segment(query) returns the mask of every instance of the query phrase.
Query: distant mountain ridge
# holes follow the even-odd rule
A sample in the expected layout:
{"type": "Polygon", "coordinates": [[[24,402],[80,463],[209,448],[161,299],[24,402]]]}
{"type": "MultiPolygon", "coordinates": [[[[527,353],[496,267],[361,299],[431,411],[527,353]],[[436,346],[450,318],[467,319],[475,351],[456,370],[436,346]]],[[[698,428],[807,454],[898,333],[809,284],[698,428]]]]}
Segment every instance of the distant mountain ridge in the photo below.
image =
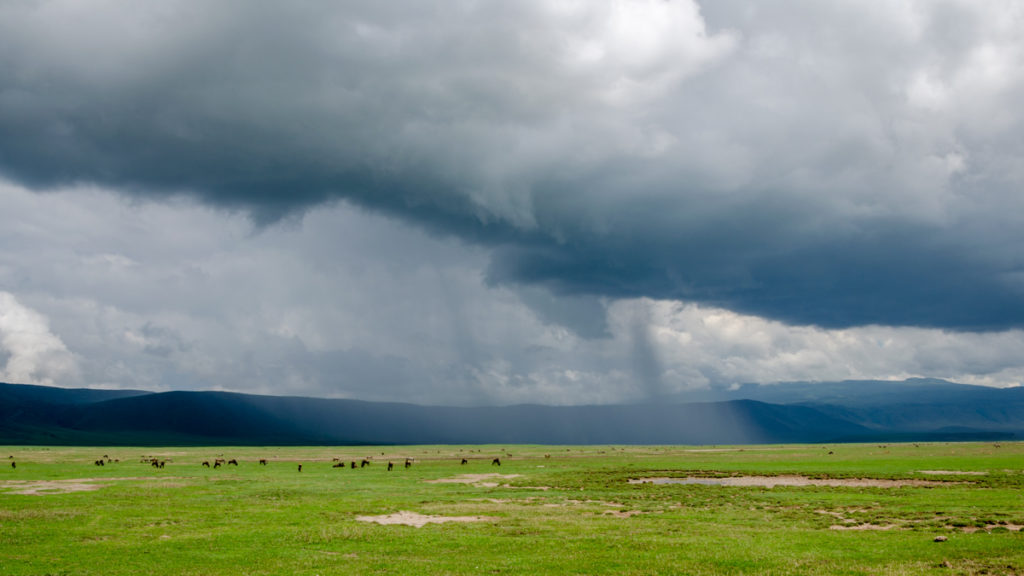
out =
{"type": "Polygon", "coordinates": [[[903,382],[853,382],[752,385],[654,404],[567,406],[522,405],[498,407],[450,407],[314,398],[266,396],[220,392],[162,392],[68,389],[0,383],[0,444],[78,445],[97,444],[146,445],[236,444],[240,445],[505,443],[570,444],[738,444],[950,439],[956,440],[1024,437],[1024,388],[992,389],[933,380],[911,380],[903,382]]]}

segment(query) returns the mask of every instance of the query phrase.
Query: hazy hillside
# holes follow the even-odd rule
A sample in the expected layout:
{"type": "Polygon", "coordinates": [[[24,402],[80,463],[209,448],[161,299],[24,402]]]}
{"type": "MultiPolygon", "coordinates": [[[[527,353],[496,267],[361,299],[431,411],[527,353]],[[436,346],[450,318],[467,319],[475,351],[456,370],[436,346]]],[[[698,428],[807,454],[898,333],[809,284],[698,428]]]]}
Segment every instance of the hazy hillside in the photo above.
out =
{"type": "Polygon", "coordinates": [[[788,442],[831,442],[855,440],[1005,438],[1024,431],[1024,395],[1021,390],[991,390],[936,381],[909,381],[905,383],[841,383],[744,386],[713,402],[662,402],[655,404],[556,407],[533,405],[467,408],[209,392],[150,393],[135,391],[71,390],[0,383],[0,443],[13,444],[397,444],[420,443],[670,444],[722,444],[788,442]]]}

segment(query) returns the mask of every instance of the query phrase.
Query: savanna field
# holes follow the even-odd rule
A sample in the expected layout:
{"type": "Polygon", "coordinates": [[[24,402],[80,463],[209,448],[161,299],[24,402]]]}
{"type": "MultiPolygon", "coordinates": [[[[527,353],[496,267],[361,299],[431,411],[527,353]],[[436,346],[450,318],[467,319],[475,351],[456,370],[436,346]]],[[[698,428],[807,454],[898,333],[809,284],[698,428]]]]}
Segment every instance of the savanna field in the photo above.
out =
{"type": "Polygon", "coordinates": [[[863,444],[714,447],[610,446],[215,447],[163,448],[122,447],[2,447],[0,475],[0,575],[231,574],[1024,574],[1024,443],[863,444]]]}

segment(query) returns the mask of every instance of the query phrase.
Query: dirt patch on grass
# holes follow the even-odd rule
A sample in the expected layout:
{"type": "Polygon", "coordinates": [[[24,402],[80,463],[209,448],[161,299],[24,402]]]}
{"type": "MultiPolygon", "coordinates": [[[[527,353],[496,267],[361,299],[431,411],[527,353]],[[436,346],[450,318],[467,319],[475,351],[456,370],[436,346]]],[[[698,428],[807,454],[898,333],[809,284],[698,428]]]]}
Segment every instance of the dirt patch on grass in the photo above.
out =
{"type": "Polygon", "coordinates": [[[445,483],[468,484],[483,487],[499,487],[499,483],[494,480],[505,480],[520,477],[520,474],[508,474],[504,475],[496,473],[485,473],[483,474],[465,474],[449,478],[445,478],[432,480],[425,480],[426,483],[445,483]]]}
{"type": "Polygon", "coordinates": [[[0,483],[0,490],[4,491],[9,494],[30,495],[49,495],[89,491],[95,491],[107,486],[109,482],[138,480],[161,481],[180,478],[172,477],[112,477],[108,478],[86,478],[55,480],[11,481],[0,483]]]}
{"type": "Polygon", "coordinates": [[[610,516],[618,518],[629,518],[633,516],[643,514],[643,512],[638,510],[606,510],[601,513],[604,515],[610,516]]]}
{"type": "Polygon", "coordinates": [[[670,477],[640,478],[627,480],[631,484],[679,484],[742,487],[759,487],[772,488],[780,486],[789,487],[824,486],[831,487],[866,487],[887,488],[933,486],[949,484],[945,482],[926,480],[903,480],[860,478],[813,478],[804,476],[788,475],[779,476],[745,476],[723,477],[696,477],[674,478],[670,477]]]}
{"type": "Polygon", "coordinates": [[[6,482],[3,487],[9,494],[32,495],[44,495],[70,493],[75,492],[94,491],[106,486],[103,484],[95,484],[82,481],[64,480],[58,480],[56,481],[40,481],[6,482]]]}
{"type": "Polygon", "coordinates": [[[963,532],[968,533],[973,533],[981,531],[990,532],[1000,529],[1010,532],[1020,532],[1024,527],[1024,526],[1013,524],[987,524],[984,526],[967,526],[963,527],[947,526],[948,529],[958,529],[963,532]]]}
{"type": "Polygon", "coordinates": [[[919,473],[927,475],[956,475],[979,476],[983,476],[987,474],[987,472],[981,471],[965,471],[943,470],[920,470],[919,473]]]}
{"type": "Polygon", "coordinates": [[[518,474],[508,474],[504,475],[496,473],[490,473],[488,474],[465,474],[454,477],[431,480],[425,480],[426,483],[445,483],[468,484],[476,487],[495,488],[499,487],[506,488],[525,489],[540,490],[545,491],[551,488],[548,486],[513,486],[509,484],[500,482],[497,480],[506,480],[522,476],[518,474]]]}
{"type": "Polygon", "coordinates": [[[867,523],[851,525],[833,525],[829,527],[831,530],[848,531],[886,531],[898,528],[898,526],[893,524],[887,525],[878,525],[867,523]]]}
{"type": "Polygon", "coordinates": [[[470,522],[495,521],[497,518],[482,516],[449,516],[425,515],[408,511],[401,511],[393,514],[374,516],[359,516],[355,518],[359,521],[377,523],[383,525],[406,525],[419,528],[429,523],[470,522]]]}

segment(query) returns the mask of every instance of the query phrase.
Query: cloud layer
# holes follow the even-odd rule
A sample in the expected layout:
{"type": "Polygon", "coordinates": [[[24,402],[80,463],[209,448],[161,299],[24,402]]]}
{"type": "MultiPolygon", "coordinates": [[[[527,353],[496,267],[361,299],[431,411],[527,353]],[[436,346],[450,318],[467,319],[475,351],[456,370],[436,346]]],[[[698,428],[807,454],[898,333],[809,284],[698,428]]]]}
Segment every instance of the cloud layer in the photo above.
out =
{"type": "Polygon", "coordinates": [[[495,285],[531,285],[566,295],[683,300],[797,324],[838,328],[878,324],[976,330],[1005,329],[1024,325],[1024,275],[1022,269],[1024,114],[1016,103],[1024,99],[1024,13],[1015,2],[903,1],[874,6],[851,3],[718,2],[703,7],[689,1],[624,0],[605,3],[576,2],[327,4],[74,2],[6,3],[0,12],[0,171],[26,186],[43,189],[90,183],[142,198],[187,196],[215,206],[242,210],[264,224],[340,199],[487,247],[488,280],[495,285]]]}
{"type": "Polygon", "coordinates": [[[0,2],[0,380],[147,389],[218,389],[447,404],[596,403],[640,400],[751,381],[937,377],[988,385],[1020,384],[1024,374],[1024,64],[1024,7],[1013,1],[905,0],[884,3],[660,0],[474,2],[138,2],[0,2]]]}
{"type": "Polygon", "coordinates": [[[303,220],[255,230],[245,216],[212,210],[190,202],[136,203],[97,188],[78,188],[42,195],[0,182],[0,284],[12,292],[0,294],[0,380],[155,390],[211,389],[440,404],[481,405],[532,402],[562,404],[629,402],[746,382],[931,377],[1002,386],[1024,382],[1024,331],[969,333],[917,328],[865,327],[834,330],[796,326],[698,304],[646,299],[595,299],[487,283],[488,250],[450,238],[443,238],[343,203],[312,211],[303,220]]]}
{"type": "Polygon", "coordinates": [[[47,319],[35,311],[22,305],[9,293],[0,291],[0,359],[3,365],[0,371],[0,382],[13,382],[33,384],[52,385],[56,383],[72,381],[78,376],[76,359],[68,350],[62,341],[49,330],[47,319]]]}

